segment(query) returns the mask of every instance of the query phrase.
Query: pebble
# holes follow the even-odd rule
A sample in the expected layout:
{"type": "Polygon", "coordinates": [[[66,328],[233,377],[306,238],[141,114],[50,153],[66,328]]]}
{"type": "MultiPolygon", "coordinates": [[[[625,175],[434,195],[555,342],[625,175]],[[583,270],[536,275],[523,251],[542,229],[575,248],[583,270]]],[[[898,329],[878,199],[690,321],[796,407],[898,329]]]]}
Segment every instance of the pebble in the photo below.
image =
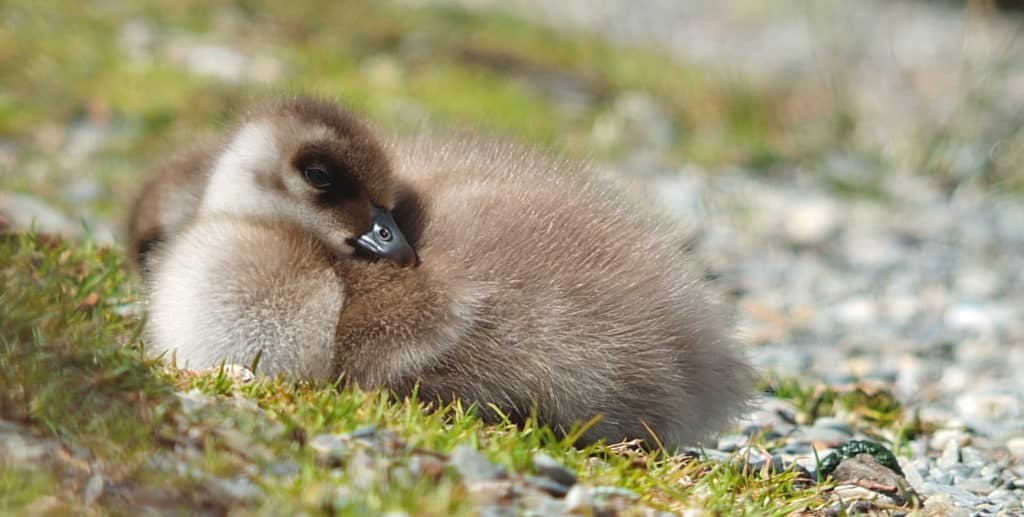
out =
{"type": "Polygon", "coordinates": [[[1024,436],[1011,438],[1006,441],[1006,447],[1009,452],[1015,457],[1020,460],[1024,460],[1024,436]]]}
{"type": "Polygon", "coordinates": [[[529,485],[549,495],[556,497],[562,497],[567,494],[571,487],[558,482],[546,477],[541,476],[525,475],[524,478],[529,485]]]}
{"type": "Polygon", "coordinates": [[[414,475],[434,480],[439,480],[445,472],[446,464],[441,459],[429,454],[416,454],[410,458],[409,467],[414,475]]]}
{"type": "Polygon", "coordinates": [[[551,497],[541,492],[529,492],[522,497],[522,503],[526,510],[524,513],[528,515],[543,516],[552,516],[565,514],[565,505],[563,500],[551,497]]]}
{"type": "Polygon", "coordinates": [[[231,479],[224,479],[213,476],[207,476],[204,481],[210,487],[220,494],[221,497],[241,501],[251,501],[259,499],[263,497],[264,493],[263,489],[246,478],[242,477],[231,479]]]}
{"type": "Polygon", "coordinates": [[[993,489],[994,476],[989,478],[970,478],[955,482],[954,485],[958,488],[972,492],[976,494],[989,494],[993,489]]]}
{"type": "Polygon", "coordinates": [[[929,497],[924,501],[923,508],[925,515],[934,516],[963,517],[967,517],[971,515],[969,510],[962,508],[957,508],[954,504],[952,497],[944,494],[936,494],[929,497]]]}
{"type": "Polygon", "coordinates": [[[330,434],[320,434],[309,440],[308,444],[310,448],[314,450],[320,462],[330,467],[336,467],[340,465],[351,450],[350,443],[340,435],[330,434]]]}
{"type": "Polygon", "coordinates": [[[7,231],[26,231],[33,230],[37,233],[55,235],[70,238],[82,235],[83,226],[69,218],[52,206],[37,198],[23,194],[0,192],[0,232],[7,231]]]}
{"type": "Polygon", "coordinates": [[[541,452],[536,452],[532,458],[532,464],[537,473],[565,486],[570,487],[576,484],[577,478],[576,473],[563,465],[548,454],[541,452]]]}
{"type": "Polygon", "coordinates": [[[834,488],[833,493],[841,502],[848,503],[861,500],[870,501],[882,505],[891,505],[895,504],[892,498],[880,493],[855,485],[838,485],[834,488]]]}
{"type": "Polygon", "coordinates": [[[212,399],[195,387],[187,392],[179,392],[175,394],[181,405],[182,410],[186,414],[192,414],[209,405],[212,399]]]}
{"type": "Polygon", "coordinates": [[[569,514],[576,515],[589,516],[593,514],[593,499],[588,488],[580,485],[575,485],[566,495],[564,501],[565,512],[569,514]]]}
{"type": "Polygon", "coordinates": [[[937,465],[941,468],[945,469],[949,469],[960,462],[960,447],[958,442],[954,440],[949,440],[940,457],[937,461],[937,465]]]}
{"type": "Polygon", "coordinates": [[[511,480],[501,479],[482,479],[466,482],[466,488],[470,495],[477,501],[483,504],[493,504],[509,500],[514,497],[515,491],[515,485],[511,480]]]}
{"type": "Polygon", "coordinates": [[[467,483],[482,481],[501,479],[507,477],[507,472],[505,468],[495,464],[478,451],[468,446],[462,445],[457,447],[452,451],[449,462],[459,473],[467,483]]]}
{"type": "Polygon", "coordinates": [[[960,429],[938,429],[932,435],[930,441],[932,447],[941,450],[945,450],[948,444],[952,441],[961,446],[967,445],[970,441],[970,435],[960,429]]]}
{"type": "Polygon", "coordinates": [[[633,491],[624,488],[611,486],[596,486],[590,489],[590,494],[595,498],[618,497],[630,500],[637,500],[641,497],[633,491]]]}
{"type": "Polygon", "coordinates": [[[790,242],[799,245],[811,245],[824,242],[838,227],[838,215],[837,208],[834,203],[827,199],[821,198],[809,198],[807,199],[799,199],[789,207],[783,216],[785,233],[790,242]]]}
{"type": "Polygon", "coordinates": [[[83,503],[87,506],[94,504],[103,494],[106,482],[103,476],[98,473],[94,473],[89,479],[83,492],[83,503]]]}

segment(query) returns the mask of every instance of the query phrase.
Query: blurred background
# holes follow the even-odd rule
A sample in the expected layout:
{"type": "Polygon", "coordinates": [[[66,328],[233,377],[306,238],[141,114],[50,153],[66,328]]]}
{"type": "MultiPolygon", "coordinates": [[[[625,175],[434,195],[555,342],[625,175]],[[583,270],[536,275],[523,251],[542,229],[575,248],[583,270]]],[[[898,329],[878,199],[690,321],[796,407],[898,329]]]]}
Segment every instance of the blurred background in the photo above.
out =
{"type": "Polygon", "coordinates": [[[806,169],[826,187],[860,195],[877,195],[884,176],[906,172],[930,177],[946,193],[968,182],[1011,192],[1024,186],[1021,163],[1024,69],[1019,16],[991,1],[952,2],[730,1],[726,2],[478,0],[379,2],[209,2],[10,1],[0,6],[0,164],[4,191],[29,192],[77,217],[117,217],[150,160],[204,133],[216,132],[247,104],[271,92],[311,92],[340,98],[388,129],[416,128],[426,121],[473,125],[606,163],[628,164],[626,172],[647,175],[693,166],[710,171],[739,166],[773,178],[806,169]]]}
{"type": "MultiPolygon", "coordinates": [[[[467,125],[593,162],[596,170],[624,178],[659,209],[691,229],[701,261],[735,305],[743,342],[768,378],[825,381],[838,390],[853,383],[888,390],[934,428],[969,434],[991,452],[1024,459],[1024,166],[1024,56],[1020,2],[870,1],[492,0],[157,2],[7,0],[0,4],[0,224],[96,238],[117,243],[123,218],[151,163],[201,135],[217,134],[249,103],[273,93],[311,92],[341,99],[388,133],[467,125]]],[[[944,444],[913,444],[927,473],[944,444]]],[[[806,440],[852,431],[831,424],[806,440]]]]}

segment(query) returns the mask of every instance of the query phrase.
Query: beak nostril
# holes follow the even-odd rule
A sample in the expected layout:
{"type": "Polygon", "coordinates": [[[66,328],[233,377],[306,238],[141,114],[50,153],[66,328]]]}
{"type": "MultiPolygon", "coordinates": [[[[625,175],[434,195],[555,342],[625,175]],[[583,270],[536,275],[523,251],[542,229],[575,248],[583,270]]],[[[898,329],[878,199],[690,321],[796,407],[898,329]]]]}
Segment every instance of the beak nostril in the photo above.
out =
{"type": "Polygon", "coordinates": [[[416,253],[406,240],[404,236],[387,210],[374,206],[372,228],[365,233],[353,239],[356,247],[377,257],[387,258],[404,267],[415,265],[417,258],[416,253]]]}

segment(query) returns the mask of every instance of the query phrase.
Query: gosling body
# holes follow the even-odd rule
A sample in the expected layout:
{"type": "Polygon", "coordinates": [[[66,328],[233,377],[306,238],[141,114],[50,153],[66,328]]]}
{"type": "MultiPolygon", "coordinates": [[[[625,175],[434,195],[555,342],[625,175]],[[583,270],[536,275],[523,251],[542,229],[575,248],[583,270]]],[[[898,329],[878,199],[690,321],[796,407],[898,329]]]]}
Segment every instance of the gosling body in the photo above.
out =
{"type": "Polygon", "coordinates": [[[175,353],[179,364],[194,367],[214,366],[224,361],[248,364],[259,354],[261,371],[331,379],[341,377],[366,389],[385,388],[405,396],[417,389],[421,398],[475,402],[488,420],[503,415],[520,422],[532,414],[561,432],[599,415],[601,419],[582,437],[585,441],[654,437],[670,446],[694,443],[725,426],[746,403],[753,375],[730,336],[729,325],[705,288],[689,269],[688,258],[671,228],[616,199],[616,193],[573,165],[548,160],[508,145],[471,139],[423,139],[390,145],[395,171],[376,172],[381,183],[391,184],[393,216],[419,254],[419,267],[399,267],[396,261],[368,260],[340,251],[329,238],[333,230],[278,204],[258,215],[236,208],[251,206],[246,188],[210,181],[201,208],[192,223],[156,255],[151,294],[151,337],[156,349],[175,353]],[[227,211],[209,210],[205,200],[218,197],[217,206],[237,207],[227,211]],[[186,337],[178,333],[185,325],[194,327],[186,337]]]}
{"type": "Polygon", "coordinates": [[[337,330],[336,371],[363,385],[410,393],[417,383],[421,397],[477,401],[485,415],[496,419],[490,404],[514,420],[523,420],[533,413],[562,432],[599,414],[603,418],[583,437],[588,440],[655,436],[665,444],[691,444],[726,425],[749,398],[752,376],[742,354],[736,349],[724,313],[692,271],[680,237],[673,229],[616,198],[616,193],[572,164],[553,162],[506,144],[468,139],[423,139],[394,146],[395,174],[407,186],[407,196],[399,198],[395,211],[398,221],[416,247],[422,263],[416,270],[401,270],[377,263],[347,262],[341,266],[346,295],[337,330]]]}

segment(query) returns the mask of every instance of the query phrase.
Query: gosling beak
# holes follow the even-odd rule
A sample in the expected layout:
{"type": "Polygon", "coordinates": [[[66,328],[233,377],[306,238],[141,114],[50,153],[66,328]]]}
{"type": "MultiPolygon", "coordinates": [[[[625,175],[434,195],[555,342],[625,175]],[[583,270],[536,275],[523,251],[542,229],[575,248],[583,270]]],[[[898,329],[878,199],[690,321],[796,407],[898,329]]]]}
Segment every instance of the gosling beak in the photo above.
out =
{"type": "Polygon", "coordinates": [[[378,257],[390,259],[402,267],[416,266],[418,258],[414,250],[408,243],[404,235],[398,227],[389,211],[374,205],[372,213],[372,224],[370,230],[354,239],[353,245],[378,257]]]}

